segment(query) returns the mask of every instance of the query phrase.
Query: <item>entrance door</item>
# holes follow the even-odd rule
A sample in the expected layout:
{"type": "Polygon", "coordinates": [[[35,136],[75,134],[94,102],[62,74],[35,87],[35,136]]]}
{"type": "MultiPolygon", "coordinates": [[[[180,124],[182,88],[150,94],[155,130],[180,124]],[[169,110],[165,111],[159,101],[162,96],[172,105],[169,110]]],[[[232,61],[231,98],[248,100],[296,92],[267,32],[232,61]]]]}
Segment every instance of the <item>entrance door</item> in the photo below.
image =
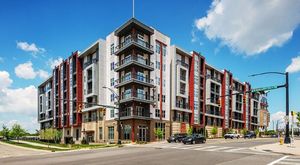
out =
{"type": "Polygon", "coordinates": [[[147,141],[147,131],[146,126],[139,126],[139,141],[147,141]]]}

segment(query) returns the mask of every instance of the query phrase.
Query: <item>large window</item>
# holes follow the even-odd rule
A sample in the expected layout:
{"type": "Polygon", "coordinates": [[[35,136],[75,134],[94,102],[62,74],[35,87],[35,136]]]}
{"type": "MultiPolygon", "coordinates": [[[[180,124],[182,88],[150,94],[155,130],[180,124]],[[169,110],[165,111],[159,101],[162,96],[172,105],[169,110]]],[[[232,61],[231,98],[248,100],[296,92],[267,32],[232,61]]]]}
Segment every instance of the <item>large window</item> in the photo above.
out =
{"type": "Polygon", "coordinates": [[[114,118],[115,114],[113,113],[115,113],[113,108],[112,110],[111,108],[110,113],[110,117],[113,118],[114,118]]]}
{"type": "Polygon", "coordinates": [[[99,127],[99,139],[102,140],[103,138],[103,128],[101,127],[99,127]]]}
{"type": "Polygon", "coordinates": [[[108,127],[108,138],[109,140],[113,140],[114,138],[114,127],[112,126],[110,127],[108,127]]]}
{"type": "MultiPolygon", "coordinates": [[[[161,129],[161,130],[163,133],[162,139],[165,139],[165,123],[161,123],[157,122],[155,124],[155,130],[160,129],[161,129]]],[[[156,138],[158,138],[157,135],[156,138]]]]}
{"type": "Polygon", "coordinates": [[[125,140],[129,140],[130,139],[131,127],[130,125],[125,125],[124,128],[124,133],[123,131],[124,137],[125,140]]]}
{"type": "Polygon", "coordinates": [[[111,44],[111,49],[110,47],[111,55],[114,53],[114,44],[111,44]]]}

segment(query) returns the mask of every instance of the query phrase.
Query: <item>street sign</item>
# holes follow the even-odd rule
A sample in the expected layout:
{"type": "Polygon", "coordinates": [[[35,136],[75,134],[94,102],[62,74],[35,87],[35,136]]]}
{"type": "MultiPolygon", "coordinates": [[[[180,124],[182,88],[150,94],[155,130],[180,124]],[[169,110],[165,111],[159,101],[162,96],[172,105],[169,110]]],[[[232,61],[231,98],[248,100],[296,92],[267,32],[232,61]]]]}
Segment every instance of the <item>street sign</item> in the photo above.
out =
{"type": "Polygon", "coordinates": [[[270,86],[270,87],[256,88],[251,90],[251,92],[257,92],[271,90],[276,89],[279,87],[277,86],[270,86]]]}

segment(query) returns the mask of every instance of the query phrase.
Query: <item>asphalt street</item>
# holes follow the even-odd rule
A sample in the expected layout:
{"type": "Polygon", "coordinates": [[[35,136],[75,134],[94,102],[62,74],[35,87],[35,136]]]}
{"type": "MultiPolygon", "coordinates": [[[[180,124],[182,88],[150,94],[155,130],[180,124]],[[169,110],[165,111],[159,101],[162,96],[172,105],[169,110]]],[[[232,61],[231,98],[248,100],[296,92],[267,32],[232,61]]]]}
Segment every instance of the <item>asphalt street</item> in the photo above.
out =
{"type": "Polygon", "coordinates": [[[40,155],[22,156],[18,156],[6,158],[0,158],[0,165],[11,165],[28,164],[32,165],[41,164],[62,164],[66,165],[71,164],[81,164],[110,165],[108,164],[117,165],[133,165],[137,164],[142,165],[193,165],[198,164],[209,165],[213,165],[217,164],[222,165],[240,165],[238,164],[247,165],[263,165],[270,164],[270,165],[283,163],[283,164],[296,163],[300,163],[300,158],[293,156],[288,156],[266,152],[259,152],[248,148],[269,143],[274,143],[277,139],[254,139],[250,140],[240,139],[232,139],[224,140],[208,140],[206,144],[186,145],[175,143],[170,144],[166,143],[154,143],[143,145],[133,145],[120,148],[115,148],[91,150],[86,150],[67,152],[63,152],[49,153],[40,155]]]}

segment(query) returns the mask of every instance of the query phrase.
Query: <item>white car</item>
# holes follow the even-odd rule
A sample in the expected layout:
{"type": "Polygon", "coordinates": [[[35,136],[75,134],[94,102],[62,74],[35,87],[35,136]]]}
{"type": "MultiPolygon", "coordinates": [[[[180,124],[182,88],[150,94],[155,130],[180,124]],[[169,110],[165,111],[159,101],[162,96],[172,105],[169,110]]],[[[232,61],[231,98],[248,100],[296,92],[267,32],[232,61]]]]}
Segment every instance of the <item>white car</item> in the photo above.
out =
{"type": "Polygon", "coordinates": [[[240,138],[240,134],[234,133],[228,133],[224,135],[225,140],[226,139],[229,138],[231,139],[235,138],[239,139],[240,138]]]}

